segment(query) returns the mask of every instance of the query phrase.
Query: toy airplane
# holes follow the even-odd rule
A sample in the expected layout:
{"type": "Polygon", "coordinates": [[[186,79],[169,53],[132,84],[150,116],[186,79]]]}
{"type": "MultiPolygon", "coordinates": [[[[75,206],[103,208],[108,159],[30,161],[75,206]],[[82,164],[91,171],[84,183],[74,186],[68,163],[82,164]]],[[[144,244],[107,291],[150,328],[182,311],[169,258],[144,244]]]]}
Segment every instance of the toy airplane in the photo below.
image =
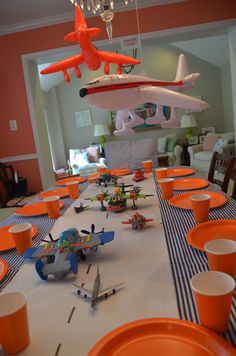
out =
{"type": "Polygon", "coordinates": [[[133,214],[131,218],[130,217],[128,221],[122,221],[123,224],[130,224],[132,225],[132,229],[135,229],[142,230],[144,226],[145,226],[147,222],[150,222],[154,220],[151,218],[146,218],[142,215],[140,213],[136,212],[137,213],[133,214]]]}
{"type": "Polygon", "coordinates": [[[116,122],[116,129],[113,133],[118,136],[127,135],[131,135],[135,133],[133,127],[143,124],[144,120],[135,113],[135,107],[149,102],[157,105],[157,111],[155,115],[146,119],[145,123],[149,125],[160,124],[162,128],[176,128],[180,127],[180,119],[176,110],[177,108],[198,110],[204,110],[209,107],[208,103],[199,99],[177,92],[192,86],[200,74],[197,73],[188,74],[187,66],[184,54],[180,54],[179,58],[176,77],[174,81],[161,81],[151,78],[138,75],[132,75],[120,74],[103,76],[95,79],[81,88],[79,93],[81,98],[85,99],[89,104],[106,110],[117,111],[116,122]],[[167,120],[163,113],[163,106],[167,106],[171,107],[171,112],[170,119],[167,120]]]}
{"type": "Polygon", "coordinates": [[[84,203],[82,202],[79,207],[74,207],[74,210],[77,214],[83,212],[85,210],[89,209],[89,206],[84,206],[84,203]]]}
{"type": "Polygon", "coordinates": [[[109,173],[101,173],[99,177],[96,180],[96,182],[99,186],[103,183],[106,188],[107,186],[107,184],[110,183],[117,184],[118,177],[119,179],[120,177],[112,175],[109,173]]]}
{"type": "Polygon", "coordinates": [[[86,234],[85,236],[81,236],[76,228],[71,228],[62,232],[58,240],[49,242],[36,248],[34,247],[29,249],[24,253],[24,257],[27,258],[36,259],[35,267],[37,272],[41,279],[46,280],[51,273],[55,278],[60,279],[64,278],[69,271],[73,271],[74,275],[78,273],[78,254],[80,254],[81,258],[85,260],[85,255],[84,251],[87,249],[91,249],[109,242],[114,239],[114,232],[112,231],[94,233],[95,228],[93,223],[92,225],[91,232],[84,230],[80,231],[86,234]]]}
{"type": "Polygon", "coordinates": [[[143,173],[142,169],[137,169],[135,172],[135,174],[133,178],[134,181],[137,182],[147,179],[148,178],[144,176],[144,171],[143,173]]]}
{"type": "Polygon", "coordinates": [[[79,68],[80,64],[84,63],[89,70],[97,71],[100,67],[102,62],[105,62],[104,69],[104,74],[109,74],[109,64],[113,63],[117,64],[117,73],[122,73],[122,64],[133,65],[140,64],[140,61],[131,57],[111,52],[101,51],[97,50],[95,46],[91,43],[91,38],[96,36],[100,34],[101,30],[100,28],[88,28],[82,12],[79,6],[75,3],[75,31],[68,34],[63,39],[70,42],[75,41],[79,44],[81,49],[81,53],[67,58],[51,65],[40,72],[42,74],[48,74],[57,72],[62,70],[64,77],[65,81],[70,82],[70,77],[67,70],[73,68],[75,72],[76,77],[81,78],[81,72],[79,68]]]}
{"type": "Polygon", "coordinates": [[[106,210],[106,207],[104,205],[104,201],[108,201],[110,197],[110,196],[107,192],[107,191],[103,192],[102,192],[93,197],[89,198],[85,198],[85,200],[95,201],[99,201],[101,204],[101,210],[104,211],[106,210]]]}
{"type": "Polygon", "coordinates": [[[78,288],[77,292],[79,296],[82,293],[84,293],[84,298],[87,298],[87,295],[91,300],[91,307],[94,308],[98,300],[99,299],[104,296],[106,299],[110,293],[111,293],[115,294],[116,290],[122,287],[124,283],[125,282],[121,282],[114,285],[110,287],[103,289],[100,288],[101,280],[100,276],[99,267],[97,267],[97,274],[93,284],[92,289],[88,289],[83,287],[79,287],[78,285],[74,284],[73,285],[78,288]]]}

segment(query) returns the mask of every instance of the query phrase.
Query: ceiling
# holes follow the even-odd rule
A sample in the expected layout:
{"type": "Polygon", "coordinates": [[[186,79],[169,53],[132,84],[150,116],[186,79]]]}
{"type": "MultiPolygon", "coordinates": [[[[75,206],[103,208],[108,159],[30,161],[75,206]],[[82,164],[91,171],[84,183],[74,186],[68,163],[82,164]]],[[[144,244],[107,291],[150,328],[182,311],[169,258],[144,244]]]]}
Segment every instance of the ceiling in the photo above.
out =
{"type": "MultiPolygon", "coordinates": [[[[48,25],[63,22],[74,20],[74,5],[68,0],[0,0],[0,35],[48,25]]],[[[136,8],[136,3],[138,8],[178,2],[187,1],[185,0],[129,0],[129,4],[126,6],[123,0],[114,0],[114,12],[123,11],[136,8]]],[[[85,12],[86,17],[93,16],[93,14],[85,12]]]]}

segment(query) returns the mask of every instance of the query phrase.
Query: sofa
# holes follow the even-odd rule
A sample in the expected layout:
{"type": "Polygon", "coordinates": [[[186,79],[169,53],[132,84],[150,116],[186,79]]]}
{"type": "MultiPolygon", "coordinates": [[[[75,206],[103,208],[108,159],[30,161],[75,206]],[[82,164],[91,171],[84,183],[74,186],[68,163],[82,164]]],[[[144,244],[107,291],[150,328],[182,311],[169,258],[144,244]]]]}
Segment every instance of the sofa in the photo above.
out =
{"type": "Polygon", "coordinates": [[[204,139],[203,143],[201,144],[190,146],[189,145],[188,150],[190,157],[190,166],[196,170],[202,172],[208,172],[209,170],[210,164],[214,151],[217,151],[221,153],[226,149],[235,150],[235,138],[233,130],[232,132],[222,133],[208,133],[204,139]]]}
{"type": "Polygon", "coordinates": [[[181,146],[178,144],[179,140],[177,135],[173,134],[165,137],[153,137],[141,139],[133,141],[115,141],[107,143],[104,146],[106,161],[109,170],[110,169],[120,167],[125,168],[134,169],[142,167],[142,161],[151,159],[153,162],[153,166],[158,167],[157,158],[158,155],[168,154],[169,158],[169,165],[181,165],[181,154],[183,150],[181,146]]]}
{"type": "Polygon", "coordinates": [[[85,176],[85,177],[96,173],[98,167],[106,167],[105,158],[100,156],[100,146],[90,146],[90,147],[79,149],[69,149],[69,162],[72,169],[72,173],[75,174],[80,174],[81,176],[85,176]]]}
{"type": "Polygon", "coordinates": [[[156,138],[148,138],[132,141],[116,141],[105,143],[104,147],[106,159],[106,164],[107,162],[108,169],[118,168],[119,167],[132,169],[136,169],[142,167],[142,161],[147,160],[153,160],[153,164],[156,165],[157,161],[157,149],[156,138]]]}
{"type": "Polygon", "coordinates": [[[164,154],[168,155],[168,160],[169,166],[177,166],[181,165],[181,160],[182,156],[183,148],[181,145],[179,136],[175,133],[169,135],[157,137],[157,154],[160,155],[164,154]]]}

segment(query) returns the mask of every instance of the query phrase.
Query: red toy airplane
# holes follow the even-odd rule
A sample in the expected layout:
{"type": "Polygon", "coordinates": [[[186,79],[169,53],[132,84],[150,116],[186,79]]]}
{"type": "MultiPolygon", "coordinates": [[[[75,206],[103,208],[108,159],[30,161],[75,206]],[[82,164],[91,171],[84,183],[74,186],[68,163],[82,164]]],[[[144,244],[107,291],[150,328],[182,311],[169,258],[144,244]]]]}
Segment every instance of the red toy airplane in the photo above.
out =
{"type": "Polygon", "coordinates": [[[81,72],[79,68],[79,64],[84,63],[89,70],[97,71],[100,67],[102,62],[105,62],[104,67],[104,74],[109,74],[109,63],[117,63],[117,74],[122,74],[122,64],[133,65],[142,63],[140,61],[131,57],[126,56],[111,52],[101,51],[97,50],[95,46],[91,43],[91,38],[96,36],[101,33],[101,28],[88,28],[86,22],[84,18],[83,13],[79,6],[76,3],[75,8],[75,31],[68,34],[64,37],[64,41],[75,41],[79,44],[81,49],[81,53],[67,58],[63,60],[51,65],[40,72],[42,74],[48,74],[60,71],[62,71],[64,76],[65,81],[70,82],[70,77],[67,70],[74,67],[76,77],[81,78],[81,72]]]}
{"type": "Polygon", "coordinates": [[[122,221],[123,224],[130,224],[132,225],[132,229],[135,229],[142,230],[144,226],[148,222],[150,222],[154,220],[151,218],[147,219],[142,215],[140,213],[137,212],[131,216],[128,221],[122,221]]]}

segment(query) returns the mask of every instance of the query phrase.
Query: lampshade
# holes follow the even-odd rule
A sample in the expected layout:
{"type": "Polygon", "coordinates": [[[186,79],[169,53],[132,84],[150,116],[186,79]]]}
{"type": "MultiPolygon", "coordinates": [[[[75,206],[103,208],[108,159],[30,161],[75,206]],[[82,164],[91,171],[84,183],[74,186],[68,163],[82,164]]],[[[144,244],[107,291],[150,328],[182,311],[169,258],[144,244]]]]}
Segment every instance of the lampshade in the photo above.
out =
{"type": "Polygon", "coordinates": [[[96,124],[94,130],[94,136],[103,136],[110,135],[110,132],[107,126],[108,125],[102,124],[96,124]]]}
{"type": "Polygon", "coordinates": [[[194,115],[183,115],[181,118],[181,128],[186,128],[197,127],[197,123],[194,115]]]}

